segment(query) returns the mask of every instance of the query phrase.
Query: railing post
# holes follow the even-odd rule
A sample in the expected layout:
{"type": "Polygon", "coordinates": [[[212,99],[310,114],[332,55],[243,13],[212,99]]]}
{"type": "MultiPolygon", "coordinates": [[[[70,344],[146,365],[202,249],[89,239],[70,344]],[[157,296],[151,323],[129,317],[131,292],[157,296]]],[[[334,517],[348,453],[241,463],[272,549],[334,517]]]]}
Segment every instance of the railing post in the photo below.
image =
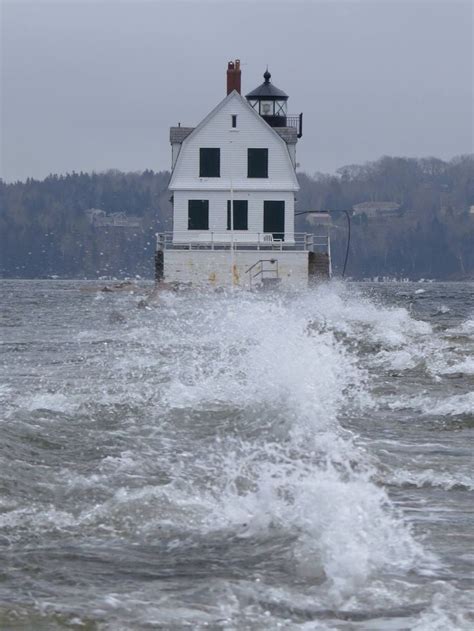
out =
{"type": "Polygon", "coordinates": [[[211,232],[211,250],[214,250],[214,240],[213,235],[214,237],[214,233],[212,230],[211,232]]]}
{"type": "Polygon", "coordinates": [[[327,249],[329,264],[329,278],[333,277],[332,276],[332,268],[331,251],[331,247],[329,230],[328,229],[327,244],[327,249]]]}

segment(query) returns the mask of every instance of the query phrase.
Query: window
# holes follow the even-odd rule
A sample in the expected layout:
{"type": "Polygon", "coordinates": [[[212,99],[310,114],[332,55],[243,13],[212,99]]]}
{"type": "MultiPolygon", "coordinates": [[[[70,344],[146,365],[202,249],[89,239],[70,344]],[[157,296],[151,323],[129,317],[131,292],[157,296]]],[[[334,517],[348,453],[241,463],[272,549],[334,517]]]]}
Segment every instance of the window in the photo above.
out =
{"type": "Polygon", "coordinates": [[[231,116],[232,122],[232,128],[236,128],[237,126],[237,115],[233,115],[231,116]]]}
{"type": "Polygon", "coordinates": [[[220,148],[200,148],[200,158],[199,177],[220,177],[220,148]]]}
{"type": "MultiPolygon", "coordinates": [[[[248,230],[248,204],[247,200],[234,200],[233,204],[233,208],[234,230],[248,230]]],[[[227,202],[227,230],[231,230],[231,202],[229,199],[227,202]]]]}
{"type": "Polygon", "coordinates": [[[268,178],[268,148],[248,148],[248,178],[268,178]]]}
{"type": "Polygon", "coordinates": [[[264,201],[264,233],[272,233],[274,239],[279,239],[284,240],[285,224],[285,201],[270,200],[268,201],[264,201]]]}
{"type": "Polygon", "coordinates": [[[188,230],[209,230],[209,200],[188,200],[188,230]]]}
{"type": "Polygon", "coordinates": [[[287,104],[285,100],[280,100],[282,101],[275,101],[275,114],[278,116],[286,116],[287,108],[287,104]]]}
{"type": "Polygon", "coordinates": [[[264,116],[270,116],[274,115],[274,101],[260,101],[260,114],[264,116]]]}

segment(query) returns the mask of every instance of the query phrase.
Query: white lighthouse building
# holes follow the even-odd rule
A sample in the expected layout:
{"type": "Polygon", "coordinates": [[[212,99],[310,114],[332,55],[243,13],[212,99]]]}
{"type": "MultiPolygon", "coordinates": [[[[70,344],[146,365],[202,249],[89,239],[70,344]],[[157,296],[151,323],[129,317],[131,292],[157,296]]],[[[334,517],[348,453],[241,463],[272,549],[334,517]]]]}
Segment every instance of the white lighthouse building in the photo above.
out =
{"type": "Polygon", "coordinates": [[[299,188],[296,176],[296,144],[302,133],[302,114],[290,118],[287,113],[288,96],[273,85],[268,69],[264,75],[264,82],[244,98],[241,94],[241,68],[238,60],[227,65],[227,96],[195,127],[171,127],[172,173],[169,188],[172,193],[173,211],[173,231],[158,235],[156,262],[156,279],[174,283],[219,286],[239,285],[249,287],[270,283],[305,285],[312,275],[329,275],[329,236],[315,238],[313,234],[298,234],[294,231],[295,196],[299,188]]]}

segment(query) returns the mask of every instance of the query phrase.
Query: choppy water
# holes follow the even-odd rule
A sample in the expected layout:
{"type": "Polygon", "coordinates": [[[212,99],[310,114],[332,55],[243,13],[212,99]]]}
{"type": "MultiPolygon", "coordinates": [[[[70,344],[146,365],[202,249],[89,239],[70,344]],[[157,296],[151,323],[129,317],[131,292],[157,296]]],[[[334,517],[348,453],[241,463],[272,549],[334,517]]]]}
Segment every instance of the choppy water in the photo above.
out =
{"type": "Polygon", "coordinates": [[[0,628],[37,630],[214,629],[394,630],[441,631],[473,628],[474,497],[474,284],[327,285],[303,294],[164,294],[158,306],[137,309],[141,294],[82,291],[82,282],[2,281],[0,404],[0,628]]]}

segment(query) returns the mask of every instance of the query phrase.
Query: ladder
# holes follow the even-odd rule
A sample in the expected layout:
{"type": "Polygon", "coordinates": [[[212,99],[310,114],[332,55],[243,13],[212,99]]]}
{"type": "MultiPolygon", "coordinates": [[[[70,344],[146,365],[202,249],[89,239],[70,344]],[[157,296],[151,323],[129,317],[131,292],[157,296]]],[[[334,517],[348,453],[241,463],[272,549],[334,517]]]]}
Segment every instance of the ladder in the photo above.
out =
{"type": "Polygon", "coordinates": [[[281,280],[279,276],[278,260],[274,259],[260,259],[249,268],[246,271],[249,277],[249,285],[252,290],[252,288],[256,279],[260,279],[260,285],[271,286],[278,284],[281,280]]]}

